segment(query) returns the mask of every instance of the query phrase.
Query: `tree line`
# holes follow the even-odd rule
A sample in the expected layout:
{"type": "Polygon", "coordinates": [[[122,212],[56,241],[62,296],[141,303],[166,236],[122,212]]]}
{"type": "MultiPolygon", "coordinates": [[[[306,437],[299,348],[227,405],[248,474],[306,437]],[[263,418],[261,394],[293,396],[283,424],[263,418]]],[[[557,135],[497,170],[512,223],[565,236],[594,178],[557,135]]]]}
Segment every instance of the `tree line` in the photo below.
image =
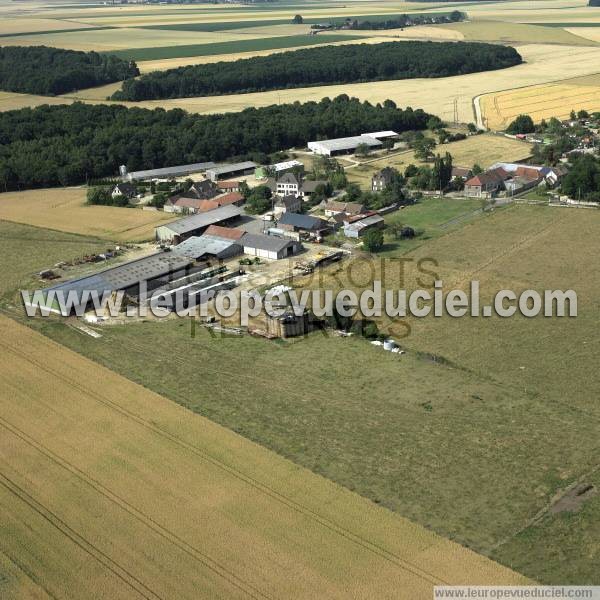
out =
{"type": "Polygon", "coordinates": [[[212,115],[194,115],[181,110],[129,108],[118,105],[93,105],[78,103],[69,105],[28,108],[0,113],[0,190],[10,190],[76,184],[115,175],[122,164],[132,171],[199,162],[250,158],[262,163],[264,155],[292,147],[305,147],[308,141],[354,135],[369,131],[384,130],[404,131],[425,129],[434,117],[419,109],[398,109],[391,100],[375,105],[342,95],[333,100],[326,98],[318,102],[299,103],[247,109],[241,112],[212,115]]]}
{"type": "Polygon", "coordinates": [[[134,62],[126,61],[112,55],[105,55],[94,52],[84,52],[40,46],[25,47],[15,46],[0,47],[0,89],[13,92],[53,96],[81,89],[98,86],[127,79],[139,75],[139,70],[134,62]]]}
{"type": "Polygon", "coordinates": [[[112,99],[133,101],[257,92],[278,89],[423,77],[442,77],[505,68],[522,63],[522,58],[514,48],[500,45],[471,42],[428,42],[406,41],[375,44],[356,44],[340,46],[326,46],[286,52],[223,63],[193,65],[149,73],[138,78],[125,81],[121,90],[112,95],[112,99]]]}
{"type": "Polygon", "coordinates": [[[439,24],[457,22],[461,21],[465,19],[465,14],[455,10],[448,14],[404,14],[384,20],[361,20],[349,18],[340,23],[332,22],[328,24],[315,24],[311,26],[311,29],[323,30],[328,29],[362,30],[386,30],[402,28],[426,24],[439,24]]]}

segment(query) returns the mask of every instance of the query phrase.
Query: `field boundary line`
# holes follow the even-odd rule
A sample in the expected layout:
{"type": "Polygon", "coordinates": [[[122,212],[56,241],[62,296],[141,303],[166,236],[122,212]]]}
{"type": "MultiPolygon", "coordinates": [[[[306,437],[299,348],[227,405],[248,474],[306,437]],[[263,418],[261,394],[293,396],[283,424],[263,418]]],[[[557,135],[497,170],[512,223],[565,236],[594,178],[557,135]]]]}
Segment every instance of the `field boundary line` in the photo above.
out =
{"type": "MultiPolygon", "coordinates": [[[[34,359],[20,350],[0,342],[0,346],[77,389],[91,398],[130,419],[160,436],[183,448],[264,494],[311,519],[333,532],[395,565],[434,585],[449,583],[430,572],[424,570],[409,561],[345,528],[254,478],[212,456],[207,452],[181,439],[151,422],[93,391],[84,387],[63,374],[34,359]]],[[[448,541],[441,536],[441,540],[448,541]]]]}

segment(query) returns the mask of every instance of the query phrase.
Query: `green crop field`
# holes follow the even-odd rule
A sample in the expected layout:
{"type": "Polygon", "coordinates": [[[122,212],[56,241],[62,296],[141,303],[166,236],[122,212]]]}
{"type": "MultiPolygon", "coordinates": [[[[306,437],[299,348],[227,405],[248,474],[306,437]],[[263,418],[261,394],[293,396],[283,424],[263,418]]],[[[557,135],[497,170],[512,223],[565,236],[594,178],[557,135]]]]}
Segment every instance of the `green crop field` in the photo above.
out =
{"type": "Polygon", "coordinates": [[[110,51],[109,53],[125,59],[139,61],[200,56],[206,56],[277,49],[282,49],[358,39],[359,36],[346,35],[340,36],[320,36],[310,37],[306,34],[296,36],[285,36],[273,38],[265,38],[205,44],[175,46],[167,47],[151,47],[110,51]]]}

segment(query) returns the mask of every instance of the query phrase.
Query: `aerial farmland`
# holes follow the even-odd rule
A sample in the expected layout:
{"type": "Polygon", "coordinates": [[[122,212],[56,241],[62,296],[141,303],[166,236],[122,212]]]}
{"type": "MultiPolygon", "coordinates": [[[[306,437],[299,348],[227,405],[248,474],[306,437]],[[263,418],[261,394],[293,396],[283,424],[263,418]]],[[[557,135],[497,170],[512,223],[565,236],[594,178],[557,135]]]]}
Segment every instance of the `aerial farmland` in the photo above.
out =
{"type": "Polygon", "coordinates": [[[0,0],[0,513],[0,599],[96,600],[234,598],[427,600],[459,594],[539,593],[550,588],[557,599],[578,585],[593,600],[599,586],[600,482],[598,459],[598,234],[600,222],[600,8],[598,0],[397,1],[387,0],[110,1],[0,0]]]}

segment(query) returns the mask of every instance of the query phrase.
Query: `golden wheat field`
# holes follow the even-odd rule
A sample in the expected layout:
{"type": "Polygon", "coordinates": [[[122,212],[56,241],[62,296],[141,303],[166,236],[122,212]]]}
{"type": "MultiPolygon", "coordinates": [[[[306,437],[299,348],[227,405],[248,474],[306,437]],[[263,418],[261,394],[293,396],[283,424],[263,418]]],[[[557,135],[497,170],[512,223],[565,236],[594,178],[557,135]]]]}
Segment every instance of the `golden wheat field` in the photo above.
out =
{"type": "Polygon", "coordinates": [[[600,74],[547,84],[516,89],[484,96],[481,100],[482,109],[487,126],[493,129],[503,129],[517,116],[524,113],[529,114],[536,122],[553,117],[563,119],[567,118],[572,110],[600,111],[600,74]]]}
{"type": "Polygon", "coordinates": [[[227,598],[389,598],[413,600],[431,598],[433,585],[446,583],[515,584],[528,581],[523,577],[403,519],[323,479],[125,379],[5,317],[0,317],[0,334],[4,365],[0,375],[0,531],[0,565],[10,564],[0,582],[2,599],[43,598],[174,599],[227,598]]]}
{"type": "Polygon", "coordinates": [[[11,192],[0,194],[0,219],[67,232],[91,235],[112,240],[125,241],[142,241],[154,238],[154,228],[160,223],[173,218],[161,212],[146,211],[136,208],[123,208],[107,206],[89,206],[85,204],[86,190],[82,187],[75,188],[59,188],[32,190],[20,192],[11,192]]]}

